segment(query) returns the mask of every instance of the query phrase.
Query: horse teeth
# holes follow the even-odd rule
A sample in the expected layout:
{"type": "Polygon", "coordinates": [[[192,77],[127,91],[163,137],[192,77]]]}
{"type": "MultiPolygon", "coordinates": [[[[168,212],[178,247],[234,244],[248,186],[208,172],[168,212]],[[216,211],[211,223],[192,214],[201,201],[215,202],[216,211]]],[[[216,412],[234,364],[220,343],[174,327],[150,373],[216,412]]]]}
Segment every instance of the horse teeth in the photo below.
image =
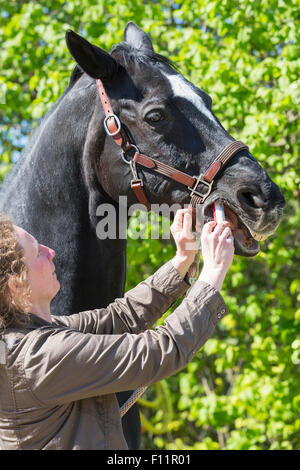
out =
{"type": "Polygon", "coordinates": [[[257,241],[263,241],[267,239],[269,237],[265,235],[260,235],[253,232],[251,232],[252,237],[257,241]]]}

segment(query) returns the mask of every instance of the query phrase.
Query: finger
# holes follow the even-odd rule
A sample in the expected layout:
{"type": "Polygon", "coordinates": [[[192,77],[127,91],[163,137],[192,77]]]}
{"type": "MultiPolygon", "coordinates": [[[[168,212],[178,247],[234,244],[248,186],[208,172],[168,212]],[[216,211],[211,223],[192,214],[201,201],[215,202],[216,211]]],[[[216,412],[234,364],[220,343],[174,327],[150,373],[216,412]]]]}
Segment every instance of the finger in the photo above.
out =
{"type": "Polygon", "coordinates": [[[216,222],[212,221],[207,223],[203,226],[201,237],[201,240],[202,244],[212,235],[214,227],[216,226],[216,222]]]}
{"type": "Polygon", "coordinates": [[[174,218],[173,225],[172,223],[173,228],[178,229],[176,230],[181,230],[183,225],[183,216],[182,209],[179,209],[176,213],[174,218]]]}
{"type": "Polygon", "coordinates": [[[219,236],[222,234],[226,227],[227,228],[228,228],[230,224],[226,221],[224,221],[219,223],[218,223],[213,231],[214,235],[219,236]]]}
{"type": "Polygon", "coordinates": [[[192,214],[190,211],[186,211],[183,216],[183,230],[185,234],[189,234],[191,233],[192,225],[192,214]]]}
{"type": "Polygon", "coordinates": [[[216,223],[215,221],[211,221],[207,223],[203,226],[202,232],[202,236],[206,236],[212,233],[216,225],[216,223]]]}
{"type": "Polygon", "coordinates": [[[192,217],[193,213],[193,208],[190,206],[182,209],[179,209],[179,210],[182,214],[183,218],[186,214],[190,214],[192,217]]]}
{"type": "Polygon", "coordinates": [[[224,240],[230,237],[232,237],[232,233],[230,228],[229,227],[225,227],[225,228],[219,237],[220,240],[224,240]]]}

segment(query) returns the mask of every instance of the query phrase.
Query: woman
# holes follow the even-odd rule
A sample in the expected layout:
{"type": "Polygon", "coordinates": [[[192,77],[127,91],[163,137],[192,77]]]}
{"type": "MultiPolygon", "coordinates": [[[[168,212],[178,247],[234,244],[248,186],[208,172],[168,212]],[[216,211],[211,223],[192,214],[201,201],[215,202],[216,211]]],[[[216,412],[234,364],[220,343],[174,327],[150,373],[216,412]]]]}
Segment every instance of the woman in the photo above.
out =
{"type": "Polygon", "coordinates": [[[201,240],[204,265],[199,278],[181,303],[166,320],[163,326],[150,329],[156,321],[189,286],[184,279],[195,255],[195,250],[191,250],[191,243],[195,241],[191,232],[192,220],[188,209],[177,211],[171,230],[177,249],[175,257],[164,265],[154,274],[107,307],[68,316],[51,316],[50,304],[60,286],[55,274],[54,251],[40,244],[22,228],[14,226],[7,217],[0,217],[0,449],[85,449],[128,449],[122,431],[120,412],[115,393],[153,384],[183,368],[211,335],[218,322],[228,311],[219,292],[228,269],[232,262],[234,250],[229,224],[225,222],[217,225],[213,222],[204,226],[201,240]]]}

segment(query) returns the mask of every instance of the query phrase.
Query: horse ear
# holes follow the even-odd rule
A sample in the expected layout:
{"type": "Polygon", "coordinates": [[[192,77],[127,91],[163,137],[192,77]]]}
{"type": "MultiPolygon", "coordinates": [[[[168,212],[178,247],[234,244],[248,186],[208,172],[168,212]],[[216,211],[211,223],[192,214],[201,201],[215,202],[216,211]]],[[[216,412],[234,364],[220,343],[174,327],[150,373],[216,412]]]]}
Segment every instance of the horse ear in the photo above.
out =
{"type": "Polygon", "coordinates": [[[153,48],[151,40],[148,34],[145,33],[141,28],[137,26],[134,22],[130,21],[125,28],[124,33],[124,41],[125,41],[137,49],[147,49],[153,51],[153,48]]]}
{"type": "Polygon", "coordinates": [[[118,69],[118,63],[105,51],[90,43],[82,37],[71,30],[66,31],[66,40],[67,46],[71,54],[77,63],[87,74],[93,78],[107,81],[111,79],[118,69]]]}

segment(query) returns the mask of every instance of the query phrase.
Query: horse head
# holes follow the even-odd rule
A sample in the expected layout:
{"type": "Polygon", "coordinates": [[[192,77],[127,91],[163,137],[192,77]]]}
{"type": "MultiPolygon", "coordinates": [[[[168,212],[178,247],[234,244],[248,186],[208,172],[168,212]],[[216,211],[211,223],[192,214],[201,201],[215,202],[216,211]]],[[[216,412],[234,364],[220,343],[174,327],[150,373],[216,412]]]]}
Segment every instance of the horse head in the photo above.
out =
{"type": "MultiPolygon", "coordinates": [[[[113,109],[131,142],[140,152],[191,176],[203,174],[227,145],[234,141],[233,137],[226,131],[212,111],[212,101],[209,95],[183,77],[168,59],[154,52],[150,37],[131,21],[124,30],[124,41],[114,46],[110,54],[71,31],[66,32],[66,41],[71,54],[79,66],[95,83],[93,89],[96,94],[96,78],[101,80],[113,109]]],[[[237,152],[226,166],[221,170],[213,184],[212,191],[201,206],[202,220],[212,220],[212,204],[219,199],[224,203],[226,219],[230,222],[235,241],[235,253],[244,256],[255,256],[259,250],[259,241],[274,233],[279,223],[284,205],[284,199],[279,189],[247,149],[243,148],[237,152]]],[[[96,96],[96,105],[90,122],[84,150],[84,158],[92,162],[91,167],[106,194],[114,201],[118,201],[119,195],[127,195],[129,205],[138,202],[130,186],[132,175],[129,167],[121,157],[121,151],[112,138],[106,136],[103,125],[104,113],[99,97],[96,96]]],[[[138,167],[139,178],[143,181],[143,187],[151,204],[167,203],[171,205],[178,202],[182,205],[190,203],[190,192],[179,182],[145,167],[138,167]]],[[[87,179],[91,174],[86,170],[87,179]]]]}

